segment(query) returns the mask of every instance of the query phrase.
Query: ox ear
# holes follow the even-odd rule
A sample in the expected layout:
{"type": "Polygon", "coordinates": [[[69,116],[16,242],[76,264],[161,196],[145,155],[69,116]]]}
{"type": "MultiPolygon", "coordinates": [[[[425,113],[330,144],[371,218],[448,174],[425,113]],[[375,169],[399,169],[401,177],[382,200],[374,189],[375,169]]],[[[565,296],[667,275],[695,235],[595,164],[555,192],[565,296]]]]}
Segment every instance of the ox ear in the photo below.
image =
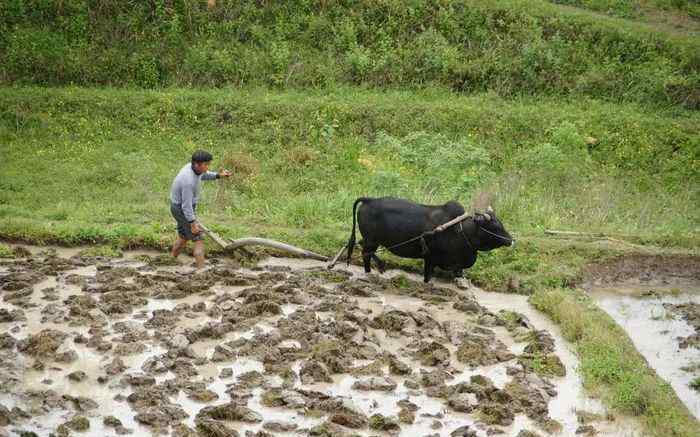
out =
{"type": "Polygon", "coordinates": [[[487,213],[484,213],[483,215],[486,220],[489,221],[491,220],[491,216],[487,213]]]}

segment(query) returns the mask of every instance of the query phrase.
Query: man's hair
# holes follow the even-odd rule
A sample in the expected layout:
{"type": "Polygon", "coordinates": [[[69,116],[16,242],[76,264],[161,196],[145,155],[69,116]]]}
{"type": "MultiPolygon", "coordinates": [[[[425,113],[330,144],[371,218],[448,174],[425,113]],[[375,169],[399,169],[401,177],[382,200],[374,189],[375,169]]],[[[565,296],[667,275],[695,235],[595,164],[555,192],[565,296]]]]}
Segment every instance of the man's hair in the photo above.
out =
{"type": "Polygon", "coordinates": [[[191,159],[193,163],[197,163],[208,162],[212,161],[213,157],[209,152],[202,150],[198,150],[193,153],[193,154],[191,159]]]}

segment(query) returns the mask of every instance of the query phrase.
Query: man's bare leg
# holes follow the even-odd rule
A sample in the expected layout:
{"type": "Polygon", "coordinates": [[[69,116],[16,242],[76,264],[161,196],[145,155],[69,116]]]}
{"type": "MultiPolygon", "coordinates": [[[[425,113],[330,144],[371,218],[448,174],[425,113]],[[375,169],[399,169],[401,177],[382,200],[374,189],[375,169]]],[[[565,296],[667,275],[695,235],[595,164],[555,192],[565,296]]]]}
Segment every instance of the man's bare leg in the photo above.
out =
{"type": "Polygon", "coordinates": [[[194,242],[194,247],[193,254],[195,258],[197,268],[200,269],[204,267],[205,260],[204,257],[204,240],[198,240],[194,242]]]}
{"type": "Polygon", "coordinates": [[[180,236],[178,236],[175,243],[174,244],[171,251],[171,255],[175,258],[177,258],[183,249],[185,248],[187,244],[187,240],[186,240],[180,236]]]}

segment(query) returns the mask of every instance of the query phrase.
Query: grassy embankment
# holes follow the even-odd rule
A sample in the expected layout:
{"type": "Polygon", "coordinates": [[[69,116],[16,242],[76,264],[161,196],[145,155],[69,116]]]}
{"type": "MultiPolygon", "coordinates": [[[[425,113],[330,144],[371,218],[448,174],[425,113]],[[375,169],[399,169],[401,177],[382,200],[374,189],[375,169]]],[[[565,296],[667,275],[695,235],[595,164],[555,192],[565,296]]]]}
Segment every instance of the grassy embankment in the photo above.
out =
{"type": "Polygon", "coordinates": [[[203,4],[148,2],[94,2],[90,11],[82,1],[50,2],[15,0],[0,4],[0,81],[9,85],[116,85],[129,89],[0,88],[0,236],[5,239],[72,244],[167,247],[174,230],[166,205],[170,180],[195,146],[209,149],[237,174],[234,179],[205,185],[201,219],[228,237],[247,235],[268,236],[330,254],[348,239],[351,202],[359,195],[397,195],[435,204],[454,197],[468,204],[484,192],[521,245],[482,256],[469,276],[483,287],[533,294],[532,302],[556,320],[579,353],[584,381],[618,412],[640,416],[648,435],[692,436],[698,425],[671,391],[649,368],[617,325],[573,287],[584,264],[641,249],[543,239],[542,231],[547,228],[606,233],[633,243],[698,253],[700,120],[700,44],[694,34],[693,3],[667,0],[618,2],[607,8],[602,1],[566,1],[591,11],[539,1],[413,2],[369,2],[351,11],[341,3],[273,3],[262,6],[220,3],[211,11],[203,4]],[[163,89],[157,92],[132,88],[163,86],[223,87],[216,90],[163,89]],[[680,17],[686,25],[672,29],[667,25],[680,17]],[[627,13],[622,4],[642,5],[627,13]]]}

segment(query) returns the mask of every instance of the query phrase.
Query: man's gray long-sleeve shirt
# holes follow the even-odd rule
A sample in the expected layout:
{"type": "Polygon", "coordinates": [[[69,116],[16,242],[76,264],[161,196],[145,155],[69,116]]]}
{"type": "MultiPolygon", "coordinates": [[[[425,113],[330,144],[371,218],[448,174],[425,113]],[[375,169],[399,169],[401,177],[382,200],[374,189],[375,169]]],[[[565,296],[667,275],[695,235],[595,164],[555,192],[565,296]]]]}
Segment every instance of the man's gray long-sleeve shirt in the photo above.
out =
{"type": "Polygon", "coordinates": [[[198,201],[200,189],[200,180],[212,180],[217,178],[217,173],[213,172],[208,172],[197,175],[192,168],[192,164],[187,163],[179,172],[172,183],[170,195],[171,203],[181,205],[182,210],[185,217],[189,222],[193,222],[196,218],[194,214],[194,206],[198,201]]]}

